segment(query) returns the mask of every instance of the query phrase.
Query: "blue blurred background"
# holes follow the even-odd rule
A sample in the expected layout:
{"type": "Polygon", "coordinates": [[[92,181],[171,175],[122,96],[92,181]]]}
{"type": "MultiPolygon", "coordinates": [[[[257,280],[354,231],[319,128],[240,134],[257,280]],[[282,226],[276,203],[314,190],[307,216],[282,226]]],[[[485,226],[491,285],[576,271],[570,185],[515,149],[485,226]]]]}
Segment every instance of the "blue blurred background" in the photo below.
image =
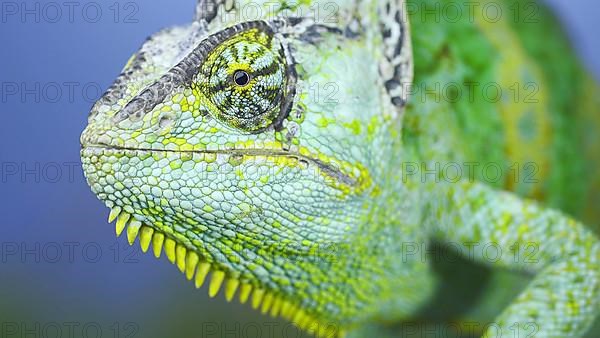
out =
{"type": "MultiPolygon", "coordinates": [[[[3,1],[0,22],[0,79],[2,86],[0,107],[0,337],[22,337],[26,331],[33,337],[125,337],[217,337],[224,336],[273,337],[284,335],[296,338],[296,332],[283,322],[264,317],[244,306],[225,303],[221,296],[211,301],[204,290],[198,291],[163,257],[159,262],[150,255],[142,255],[137,246],[130,248],[124,238],[115,239],[113,227],[105,222],[108,211],[93,195],[84,180],[79,162],[79,136],[86,123],[87,113],[93,103],[115,78],[128,58],[150,34],[170,25],[186,23],[191,19],[195,4],[193,0],[179,1],[158,0],[139,2],[120,1],[98,2],[52,2],[62,10],[60,18],[47,1],[3,1]],[[23,3],[31,10],[41,5],[42,14],[29,13],[21,20],[23,3]],[[12,15],[11,3],[19,6],[18,14],[12,15]]],[[[600,3],[595,0],[551,1],[566,24],[577,48],[591,71],[599,78],[600,69],[598,36],[600,3]]]]}

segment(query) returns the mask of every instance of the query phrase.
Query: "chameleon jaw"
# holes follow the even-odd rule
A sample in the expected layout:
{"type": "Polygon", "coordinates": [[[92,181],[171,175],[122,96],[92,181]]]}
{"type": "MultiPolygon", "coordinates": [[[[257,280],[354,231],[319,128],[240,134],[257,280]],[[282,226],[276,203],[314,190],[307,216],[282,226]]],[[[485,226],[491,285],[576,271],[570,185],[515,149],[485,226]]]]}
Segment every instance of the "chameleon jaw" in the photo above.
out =
{"type": "Polygon", "coordinates": [[[155,258],[160,258],[163,249],[169,261],[177,266],[180,271],[190,280],[194,279],[196,289],[202,287],[210,272],[211,276],[208,288],[209,297],[214,298],[224,285],[224,294],[227,301],[231,302],[239,289],[239,302],[245,304],[252,298],[250,302],[253,309],[259,310],[264,314],[268,313],[273,317],[279,316],[312,335],[325,338],[343,338],[346,334],[334,326],[323,323],[306,311],[298,302],[288,299],[283,295],[240,280],[236,277],[230,275],[220,267],[213,264],[193,250],[180,243],[174,238],[148,225],[143,224],[134,217],[119,207],[113,207],[109,213],[108,222],[111,223],[116,220],[115,227],[117,238],[125,231],[129,245],[133,245],[138,237],[142,252],[147,253],[151,243],[155,258]]]}

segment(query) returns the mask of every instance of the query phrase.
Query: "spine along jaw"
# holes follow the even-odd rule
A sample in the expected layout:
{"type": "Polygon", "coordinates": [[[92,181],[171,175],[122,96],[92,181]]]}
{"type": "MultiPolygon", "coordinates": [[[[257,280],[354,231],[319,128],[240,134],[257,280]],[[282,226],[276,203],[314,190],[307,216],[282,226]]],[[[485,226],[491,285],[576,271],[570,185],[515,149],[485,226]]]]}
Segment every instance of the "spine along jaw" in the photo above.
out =
{"type": "Polygon", "coordinates": [[[189,281],[194,280],[196,289],[202,287],[210,273],[210,280],[208,288],[209,297],[214,298],[223,288],[225,297],[228,302],[232,301],[237,293],[241,304],[250,303],[253,309],[258,310],[265,314],[269,314],[273,317],[280,317],[289,321],[299,328],[317,337],[328,338],[345,338],[345,332],[331,329],[328,325],[320,322],[304,310],[299,303],[286,298],[282,295],[263,288],[232,276],[228,276],[227,272],[210,263],[204,258],[191,249],[179,243],[174,239],[150,226],[143,224],[128,213],[119,207],[115,207],[110,210],[108,220],[109,224],[115,221],[116,236],[120,237],[125,231],[129,245],[133,245],[138,238],[141,249],[144,253],[148,252],[151,244],[155,258],[160,258],[163,250],[169,262],[177,266],[189,281]]]}

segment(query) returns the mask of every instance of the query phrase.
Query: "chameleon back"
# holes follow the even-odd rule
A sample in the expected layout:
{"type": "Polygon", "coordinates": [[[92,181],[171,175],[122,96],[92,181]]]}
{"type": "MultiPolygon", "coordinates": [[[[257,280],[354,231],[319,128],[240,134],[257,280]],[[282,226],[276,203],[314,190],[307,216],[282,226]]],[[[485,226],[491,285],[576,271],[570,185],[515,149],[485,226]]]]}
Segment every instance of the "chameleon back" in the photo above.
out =
{"type": "Polygon", "coordinates": [[[600,176],[597,171],[600,166],[600,104],[597,84],[586,72],[577,59],[560,25],[549,9],[540,2],[527,0],[479,1],[468,7],[445,1],[410,0],[407,5],[411,20],[415,61],[415,84],[410,106],[406,114],[405,140],[421,149],[434,149],[421,153],[424,158],[463,164],[473,162],[472,171],[475,177],[491,184],[543,202],[570,214],[590,224],[599,224],[600,176]]]}

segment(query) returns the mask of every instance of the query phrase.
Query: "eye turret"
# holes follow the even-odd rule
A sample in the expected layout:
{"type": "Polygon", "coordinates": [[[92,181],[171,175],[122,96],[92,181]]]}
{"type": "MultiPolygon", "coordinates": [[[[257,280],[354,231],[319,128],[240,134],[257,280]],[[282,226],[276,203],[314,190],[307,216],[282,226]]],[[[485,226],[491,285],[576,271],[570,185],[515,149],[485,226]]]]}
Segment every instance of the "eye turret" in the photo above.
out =
{"type": "Polygon", "coordinates": [[[282,113],[282,106],[288,81],[286,71],[287,67],[282,46],[273,36],[258,29],[252,29],[237,34],[222,42],[212,50],[201,67],[198,79],[193,85],[208,99],[209,113],[226,125],[249,132],[257,132],[271,125],[282,113]]]}

